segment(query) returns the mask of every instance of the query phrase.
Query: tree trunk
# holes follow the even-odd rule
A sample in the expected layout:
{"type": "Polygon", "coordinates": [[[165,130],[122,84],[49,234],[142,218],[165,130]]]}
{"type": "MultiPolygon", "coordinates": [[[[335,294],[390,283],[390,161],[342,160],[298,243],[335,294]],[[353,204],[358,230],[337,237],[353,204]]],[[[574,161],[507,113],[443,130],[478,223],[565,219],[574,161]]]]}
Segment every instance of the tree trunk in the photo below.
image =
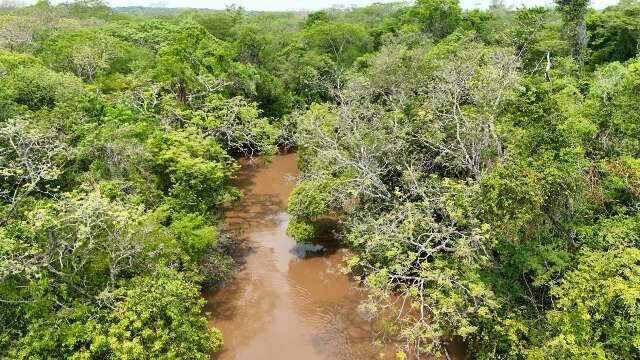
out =
{"type": "Polygon", "coordinates": [[[572,57],[579,62],[583,62],[588,39],[587,40],[586,22],[585,17],[581,15],[576,21],[574,32],[574,45],[572,51],[572,57]]]}

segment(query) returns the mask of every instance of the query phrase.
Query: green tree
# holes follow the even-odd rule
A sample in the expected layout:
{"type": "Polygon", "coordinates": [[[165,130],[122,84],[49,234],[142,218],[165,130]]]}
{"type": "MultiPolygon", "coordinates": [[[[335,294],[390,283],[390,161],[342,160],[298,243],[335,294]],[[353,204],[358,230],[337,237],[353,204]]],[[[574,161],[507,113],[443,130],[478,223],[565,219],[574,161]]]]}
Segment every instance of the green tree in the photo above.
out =
{"type": "Polygon", "coordinates": [[[416,22],[420,29],[430,34],[436,39],[440,39],[445,37],[454,31],[458,26],[461,20],[462,12],[458,0],[418,0],[407,14],[409,22],[416,22]]]}
{"type": "Polygon", "coordinates": [[[561,284],[551,291],[556,298],[556,308],[547,314],[552,336],[542,348],[531,351],[530,358],[547,358],[551,357],[559,359],[588,358],[606,358],[621,359],[639,357],[640,325],[640,283],[638,282],[640,271],[637,260],[640,256],[638,248],[631,248],[620,251],[596,252],[580,254],[577,268],[565,275],[561,284]]]}
{"type": "Polygon", "coordinates": [[[154,172],[158,175],[160,187],[164,192],[173,211],[184,211],[205,214],[213,210],[218,205],[235,197],[237,193],[228,187],[228,182],[236,163],[212,138],[201,138],[193,127],[184,130],[167,133],[157,133],[149,140],[150,154],[149,161],[153,164],[154,172]],[[209,199],[203,203],[201,199],[209,199]]]}
{"type": "Polygon", "coordinates": [[[329,23],[320,21],[307,29],[304,33],[304,40],[308,49],[328,56],[338,68],[343,69],[350,65],[360,56],[367,52],[371,49],[371,39],[362,25],[345,23],[329,23]]]}
{"type": "Polygon", "coordinates": [[[584,61],[585,51],[587,47],[587,43],[588,39],[586,23],[586,14],[590,0],[554,0],[561,15],[564,23],[564,33],[570,45],[572,57],[580,62],[584,61]]]}
{"type": "Polygon", "coordinates": [[[119,299],[126,299],[115,304],[115,309],[100,327],[103,332],[96,335],[92,340],[91,348],[94,356],[107,355],[124,359],[150,358],[169,359],[175,358],[196,359],[208,359],[211,353],[220,349],[223,343],[221,334],[216,328],[207,328],[207,322],[201,312],[204,302],[197,287],[178,273],[168,270],[154,277],[141,277],[133,279],[126,288],[121,288],[113,293],[102,295],[108,298],[119,299]]]}

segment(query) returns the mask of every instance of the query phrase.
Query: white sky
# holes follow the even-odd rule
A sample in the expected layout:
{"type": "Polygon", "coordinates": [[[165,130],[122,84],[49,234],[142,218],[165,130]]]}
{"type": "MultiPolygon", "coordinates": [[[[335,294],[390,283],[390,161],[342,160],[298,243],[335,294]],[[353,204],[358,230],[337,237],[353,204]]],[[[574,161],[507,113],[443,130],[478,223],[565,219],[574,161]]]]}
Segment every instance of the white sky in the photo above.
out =
{"type": "MultiPolygon", "coordinates": [[[[186,1],[176,0],[107,0],[111,6],[148,6],[171,7],[181,7],[223,9],[227,6],[233,4],[240,5],[246,9],[262,11],[272,10],[276,11],[281,10],[317,10],[335,5],[352,6],[350,5],[361,6],[367,5],[377,2],[394,2],[389,0],[309,0],[305,1],[297,0],[190,0],[186,1]]],[[[545,5],[551,4],[553,0],[503,0],[505,5],[519,7],[524,5],[528,6],[545,5]]],[[[462,7],[467,9],[472,8],[480,8],[488,6],[492,0],[460,0],[462,7]]],[[[616,4],[619,0],[591,0],[592,6],[596,8],[603,8],[607,6],[616,4]]],[[[27,0],[26,3],[35,3],[35,0],[27,0]]],[[[53,1],[55,4],[61,1],[53,1]]]]}

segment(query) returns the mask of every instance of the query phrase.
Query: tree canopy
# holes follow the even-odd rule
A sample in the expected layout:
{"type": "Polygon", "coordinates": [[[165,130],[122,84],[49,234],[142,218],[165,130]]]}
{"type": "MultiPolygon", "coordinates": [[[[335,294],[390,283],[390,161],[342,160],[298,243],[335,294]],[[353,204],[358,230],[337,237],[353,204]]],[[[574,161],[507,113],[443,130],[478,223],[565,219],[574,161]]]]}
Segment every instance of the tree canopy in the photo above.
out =
{"type": "Polygon", "coordinates": [[[316,12],[255,12],[232,6],[224,11],[132,8],[111,9],[103,2],[90,0],[53,5],[43,0],[29,7],[0,7],[0,357],[16,359],[129,359],[166,358],[207,359],[223,346],[223,333],[208,325],[200,289],[224,281],[236,269],[222,227],[223,205],[242,196],[231,184],[240,157],[272,156],[282,149],[298,151],[301,174],[288,202],[288,233],[299,242],[316,242],[323,217],[337,218],[336,240],[352,251],[346,267],[355,281],[370,290],[361,311],[385,323],[379,342],[398,338],[397,359],[447,354],[451,341],[462,341],[473,359],[640,359],[640,2],[629,0],[596,12],[586,0],[555,0],[555,6],[512,9],[495,2],[485,10],[463,10],[457,0],[432,0],[331,8],[316,12]]]}

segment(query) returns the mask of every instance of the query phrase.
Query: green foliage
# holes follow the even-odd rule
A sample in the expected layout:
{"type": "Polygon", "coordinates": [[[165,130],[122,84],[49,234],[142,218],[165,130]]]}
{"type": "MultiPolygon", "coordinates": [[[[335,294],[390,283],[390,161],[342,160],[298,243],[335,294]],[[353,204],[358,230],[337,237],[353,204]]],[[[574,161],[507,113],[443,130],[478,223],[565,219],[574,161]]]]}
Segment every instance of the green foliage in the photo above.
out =
{"type": "Polygon", "coordinates": [[[53,69],[72,72],[87,81],[91,82],[98,76],[112,72],[127,72],[133,50],[131,45],[98,31],[84,30],[78,30],[73,32],[63,32],[53,33],[46,37],[37,53],[38,57],[53,69]]]}
{"type": "Polygon", "coordinates": [[[317,223],[312,220],[304,219],[292,219],[288,224],[287,228],[286,233],[300,243],[313,243],[318,237],[320,229],[317,223]]]}
{"type": "Polygon", "coordinates": [[[27,109],[33,111],[44,109],[51,109],[56,106],[62,106],[70,102],[75,101],[84,94],[84,90],[76,77],[55,72],[43,66],[36,59],[26,56],[16,56],[7,54],[0,58],[0,63],[7,73],[0,78],[0,91],[2,95],[0,120],[6,120],[10,117],[20,114],[22,109],[27,109]]]}
{"type": "Polygon", "coordinates": [[[637,101],[638,91],[640,87],[640,62],[635,61],[625,66],[615,62],[605,66],[595,73],[596,78],[590,92],[585,108],[586,117],[593,118],[598,127],[597,143],[595,142],[595,151],[599,152],[604,156],[627,155],[636,156],[640,150],[640,145],[637,135],[640,130],[640,115],[638,115],[639,105],[637,101]]]}
{"type": "Polygon", "coordinates": [[[104,358],[139,359],[151,357],[162,359],[180,358],[195,359],[208,359],[210,353],[219,350],[223,344],[220,332],[215,329],[207,329],[207,323],[200,311],[204,301],[200,296],[198,288],[182,275],[172,270],[166,270],[154,276],[137,277],[131,280],[127,287],[123,287],[111,293],[102,293],[97,297],[103,302],[110,304],[111,308],[106,311],[91,305],[82,306],[78,305],[46,320],[36,320],[27,333],[8,354],[17,359],[42,358],[104,358]]]}
{"type": "Polygon", "coordinates": [[[473,357],[483,359],[628,359],[640,357],[639,291],[640,203],[640,119],[639,6],[637,0],[625,0],[601,11],[589,10],[587,0],[556,0],[557,7],[510,9],[496,2],[485,10],[464,11],[457,0],[419,0],[413,4],[393,3],[356,8],[334,8],[308,14],[252,12],[234,6],[222,11],[128,10],[126,15],[94,0],[55,5],[45,2],[22,8],[3,8],[0,18],[0,302],[0,350],[6,358],[207,358],[223,345],[219,331],[208,328],[199,289],[227,279],[234,268],[232,240],[217,228],[224,203],[240,196],[229,183],[238,167],[234,156],[272,156],[280,147],[299,149],[301,176],[290,198],[288,234],[300,242],[312,242],[320,236],[323,216],[339,218],[338,236],[353,254],[347,265],[353,276],[371,291],[361,309],[386,323],[384,338],[402,338],[396,357],[422,357],[444,352],[452,336],[462,337],[473,357]]]}
{"type": "Polygon", "coordinates": [[[509,41],[512,45],[523,56],[524,62],[527,66],[532,66],[545,56],[545,52],[554,50],[549,41],[545,37],[550,37],[554,35],[553,33],[549,34],[545,27],[551,14],[549,9],[540,7],[526,8],[524,7],[517,10],[514,16],[514,26],[508,28],[509,41]]]}
{"type": "MultiPolygon", "coordinates": [[[[226,254],[223,241],[222,245],[219,240],[215,247],[211,247],[204,252],[199,260],[199,273],[203,280],[203,285],[209,287],[217,285],[222,281],[229,279],[235,269],[235,259],[229,255],[226,254]]],[[[227,243],[234,240],[227,239],[227,243]]]]}
{"type": "Polygon", "coordinates": [[[305,179],[297,185],[295,189],[289,197],[288,209],[288,213],[298,217],[307,218],[315,218],[322,215],[328,215],[331,210],[329,202],[332,200],[329,195],[331,187],[331,183],[329,179],[322,181],[313,180],[309,179],[305,179]]]}
{"type": "Polygon", "coordinates": [[[564,35],[571,48],[571,54],[573,58],[579,61],[583,60],[585,54],[587,44],[586,23],[585,18],[590,0],[554,0],[557,6],[557,9],[563,20],[564,30],[564,35]]]}
{"type": "Polygon", "coordinates": [[[256,103],[251,103],[241,97],[235,97],[227,99],[219,95],[213,95],[204,100],[200,106],[189,114],[192,123],[200,128],[207,134],[217,139],[219,143],[224,144],[227,151],[238,154],[244,154],[248,156],[253,156],[258,153],[269,155],[276,152],[275,144],[277,135],[276,130],[267,119],[260,116],[261,112],[258,108],[256,103]]]}
{"type": "Polygon", "coordinates": [[[640,253],[636,247],[623,250],[603,252],[592,252],[580,254],[576,269],[566,274],[561,284],[551,290],[556,298],[556,308],[547,314],[551,336],[542,347],[531,351],[531,358],[547,358],[551,357],[560,359],[587,358],[606,358],[621,359],[634,358],[640,356],[640,281],[640,268],[638,261],[640,253]]]}
{"type": "Polygon", "coordinates": [[[168,197],[167,201],[174,211],[184,211],[202,213],[213,210],[215,206],[236,196],[236,192],[226,186],[232,171],[235,169],[235,162],[213,139],[200,137],[192,127],[184,130],[167,133],[158,133],[149,140],[150,154],[150,161],[154,166],[154,172],[158,175],[161,187],[168,197]],[[201,200],[208,199],[207,203],[201,200]]]}
{"type": "Polygon", "coordinates": [[[595,65],[616,61],[622,62],[632,58],[638,53],[638,47],[640,43],[640,21],[637,20],[640,15],[640,3],[634,0],[629,1],[621,1],[618,5],[606,8],[604,11],[592,13],[587,18],[587,29],[590,37],[588,46],[591,52],[589,63],[595,65]]]}
{"type": "Polygon", "coordinates": [[[313,12],[309,14],[308,15],[305,21],[305,27],[309,28],[319,22],[325,22],[330,21],[330,16],[328,12],[323,10],[319,11],[313,12]]]}
{"type": "Polygon", "coordinates": [[[187,13],[183,16],[188,16],[205,28],[211,34],[217,38],[227,41],[234,39],[233,30],[236,25],[240,23],[244,16],[243,9],[232,5],[228,7],[224,11],[204,13],[200,12],[187,13]]]}
{"type": "Polygon", "coordinates": [[[415,23],[421,30],[431,34],[435,39],[440,39],[445,37],[456,29],[461,20],[462,12],[458,0],[418,0],[407,14],[411,23],[415,23]]]}
{"type": "Polygon", "coordinates": [[[171,224],[170,228],[183,250],[190,256],[195,257],[204,252],[205,249],[213,245],[216,238],[216,229],[206,223],[205,219],[199,215],[187,213],[188,214],[173,214],[174,221],[171,224]]]}
{"type": "MultiPolygon", "coordinates": [[[[300,238],[310,237],[312,220],[319,215],[339,215],[342,239],[355,253],[348,263],[351,272],[371,290],[369,300],[362,305],[364,311],[394,320],[387,330],[403,338],[419,355],[447,350],[443,335],[463,337],[476,358],[637,358],[637,325],[633,320],[637,306],[634,261],[638,245],[638,151],[636,62],[625,46],[634,46],[635,38],[622,36],[618,46],[612,38],[633,29],[631,2],[606,10],[620,17],[604,19],[604,13],[590,12],[589,29],[599,29],[590,38],[604,41],[587,43],[586,1],[560,1],[557,9],[532,8],[512,11],[496,5],[486,12],[462,12],[456,1],[420,1],[400,13],[403,27],[392,28],[377,52],[360,58],[342,88],[334,90],[335,105],[313,105],[298,116],[297,137],[300,146],[302,176],[289,201],[289,212],[294,216],[289,232],[300,238]],[[592,72],[586,45],[601,52],[591,61],[605,63],[592,72]],[[625,64],[617,63],[603,44],[620,49],[625,64]],[[548,52],[553,56],[546,82],[540,69],[548,52]],[[412,310],[394,313],[392,304],[399,297],[412,310]],[[604,28],[615,21],[617,27],[604,28]]],[[[307,28],[336,21],[333,13],[318,13],[308,20],[307,28]]]]}
{"type": "Polygon", "coordinates": [[[335,65],[340,68],[344,68],[352,64],[357,58],[370,50],[371,46],[371,40],[364,27],[358,24],[338,23],[329,23],[321,21],[315,23],[306,30],[303,38],[308,49],[317,53],[328,56],[335,65]]]}
{"type": "Polygon", "coordinates": [[[229,44],[222,42],[211,35],[200,25],[190,22],[186,22],[172,30],[174,31],[168,42],[159,48],[157,64],[152,76],[157,80],[165,83],[180,101],[184,102],[190,94],[197,93],[199,89],[199,77],[207,74],[219,77],[229,82],[229,88],[232,94],[250,95],[255,93],[255,85],[251,78],[254,74],[252,67],[232,61],[232,50],[229,44]]]}
{"type": "MultiPolygon", "coordinates": [[[[0,140],[0,305],[0,351],[6,358],[124,358],[180,358],[207,359],[223,345],[220,331],[207,325],[200,285],[210,286],[229,276],[235,262],[229,255],[234,246],[215,228],[221,216],[221,204],[239,195],[228,183],[238,166],[229,153],[273,154],[281,137],[278,129],[262,115],[255,84],[256,68],[236,61],[235,45],[219,40],[193,21],[145,20],[119,15],[100,2],[89,1],[53,6],[47,3],[10,11],[12,15],[0,17],[0,140]]],[[[275,112],[288,112],[286,89],[261,89],[259,93],[275,112]]],[[[266,79],[261,86],[272,86],[266,79]]]]}
{"type": "Polygon", "coordinates": [[[101,326],[103,333],[94,337],[91,346],[94,356],[103,353],[119,358],[164,358],[207,359],[211,353],[220,349],[223,343],[221,333],[215,329],[207,329],[207,323],[200,310],[206,301],[200,297],[199,289],[178,273],[168,271],[160,274],[157,278],[147,277],[133,278],[127,288],[122,288],[110,295],[114,298],[124,298],[128,300],[116,304],[114,311],[101,326]]]}

